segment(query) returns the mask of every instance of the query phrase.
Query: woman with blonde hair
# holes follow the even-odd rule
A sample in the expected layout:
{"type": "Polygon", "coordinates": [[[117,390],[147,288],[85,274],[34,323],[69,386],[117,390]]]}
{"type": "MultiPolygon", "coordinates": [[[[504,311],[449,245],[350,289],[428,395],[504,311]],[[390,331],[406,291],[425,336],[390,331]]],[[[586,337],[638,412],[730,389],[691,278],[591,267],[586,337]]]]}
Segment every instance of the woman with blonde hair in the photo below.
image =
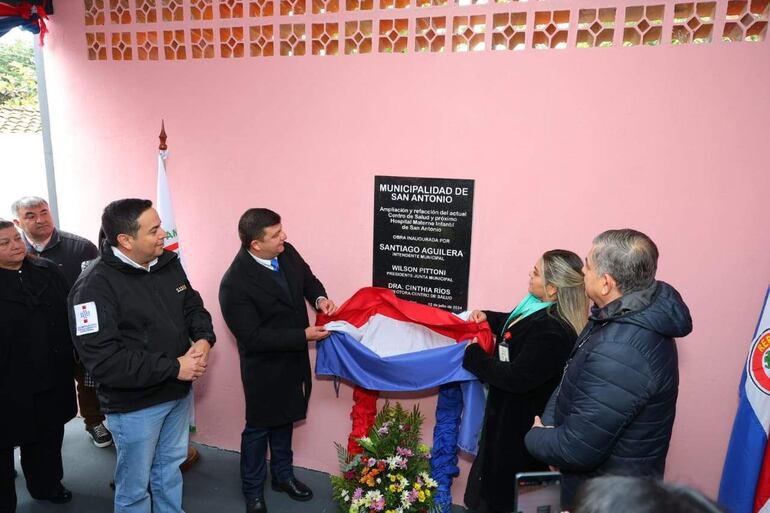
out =
{"type": "Polygon", "coordinates": [[[520,472],[549,470],[547,466],[530,455],[524,445],[524,437],[531,427],[533,417],[541,415],[550,396],[558,384],[564,367],[578,334],[587,323],[588,305],[582,274],[583,260],[573,252],[558,249],[545,252],[530,272],[528,293],[511,312],[500,312],[472,310],[470,320],[478,322],[488,321],[497,338],[494,355],[489,355],[477,344],[469,344],[462,364],[490,387],[478,455],[473,464],[464,501],[474,512],[513,512],[515,475],[520,472]]]}

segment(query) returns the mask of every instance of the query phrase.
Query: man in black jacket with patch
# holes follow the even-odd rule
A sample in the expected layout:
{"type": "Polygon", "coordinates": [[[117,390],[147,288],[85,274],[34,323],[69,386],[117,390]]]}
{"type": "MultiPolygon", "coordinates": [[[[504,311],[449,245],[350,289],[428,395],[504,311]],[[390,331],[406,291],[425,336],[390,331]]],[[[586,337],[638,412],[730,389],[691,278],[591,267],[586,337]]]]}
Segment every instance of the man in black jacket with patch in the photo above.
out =
{"type": "Polygon", "coordinates": [[[165,235],[158,215],[149,200],[125,199],[110,203],[104,210],[101,224],[107,238],[99,259],[89,265],[77,281],[69,296],[71,333],[84,365],[97,381],[97,392],[109,426],[114,434],[117,451],[115,513],[182,513],[182,478],[179,466],[186,458],[189,433],[189,420],[192,397],[190,383],[201,377],[206,369],[208,353],[215,340],[210,314],[205,310],[200,296],[191,286],[176,254],[162,249],[165,235]]]}
{"type": "Polygon", "coordinates": [[[526,435],[525,444],[531,455],[562,471],[562,509],[571,509],[575,493],[580,483],[594,476],[613,474],[662,478],[674,421],[678,388],[678,361],[674,338],[686,336],[693,329],[690,313],[678,292],[665,282],[655,280],[658,251],[653,241],[643,233],[628,229],[606,231],[596,237],[583,269],[587,294],[594,304],[588,324],[578,338],[559,387],[552,396],[541,420],[537,417],[531,431],[526,435]]]}
{"type": "MultiPolygon", "coordinates": [[[[64,275],[68,288],[71,288],[80,274],[85,262],[92,260],[98,256],[98,251],[95,245],[83,237],[56,229],[49,205],[45,199],[34,196],[27,196],[19,199],[12,204],[11,209],[14,215],[14,223],[22,232],[25,245],[29,254],[45,258],[56,263],[64,275]]],[[[112,435],[103,424],[105,417],[101,412],[94,385],[86,376],[82,364],[78,361],[74,367],[74,374],[77,385],[77,396],[80,413],[83,418],[86,430],[97,447],[106,447],[112,444],[112,435]]]]}
{"type": "Polygon", "coordinates": [[[224,319],[237,340],[246,405],[246,425],[242,434],[241,457],[241,478],[247,513],[266,513],[263,491],[266,478],[266,453],[269,442],[271,457],[270,464],[273,489],[287,493],[294,500],[305,501],[312,499],[312,491],[293,476],[291,442],[294,422],[305,418],[312,384],[307,343],[325,338],[329,333],[321,327],[309,326],[306,301],[325,314],[332,314],[337,307],[327,297],[324,287],[294,247],[287,243],[279,215],[269,209],[253,208],[243,213],[238,226],[242,246],[221,282],[219,298],[224,319]]]}

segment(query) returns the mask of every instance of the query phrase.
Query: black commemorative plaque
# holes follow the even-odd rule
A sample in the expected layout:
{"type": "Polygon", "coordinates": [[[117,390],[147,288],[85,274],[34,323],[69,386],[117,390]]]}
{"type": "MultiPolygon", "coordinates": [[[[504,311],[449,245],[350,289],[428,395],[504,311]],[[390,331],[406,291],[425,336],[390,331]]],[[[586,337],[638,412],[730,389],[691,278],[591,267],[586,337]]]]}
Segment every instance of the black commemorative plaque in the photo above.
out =
{"type": "Polygon", "coordinates": [[[390,288],[401,298],[456,312],[464,311],[467,307],[468,277],[469,273],[474,184],[474,180],[379,176],[375,176],[373,276],[373,286],[390,288]]]}

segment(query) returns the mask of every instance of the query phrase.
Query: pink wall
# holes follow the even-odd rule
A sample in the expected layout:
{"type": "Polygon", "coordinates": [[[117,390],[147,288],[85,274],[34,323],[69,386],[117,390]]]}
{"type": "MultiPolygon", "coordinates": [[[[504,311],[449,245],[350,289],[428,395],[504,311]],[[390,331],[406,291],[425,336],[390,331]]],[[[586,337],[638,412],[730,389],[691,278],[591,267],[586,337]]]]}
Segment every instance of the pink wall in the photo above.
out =
{"type": "MultiPolygon", "coordinates": [[[[470,281],[470,306],[507,309],[525,292],[528,269],[543,250],[561,246],[586,254],[593,236],[606,228],[631,226],[649,233],[661,247],[660,278],[676,285],[692,309],[696,331],[680,343],[681,394],[667,477],[689,483],[715,495],[734,412],[740,370],[770,275],[770,239],[767,235],[767,122],[770,117],[770,51],[769,42],[625,48],[498,52],[247,59],[168,62],[87,61],[82,6],[57,11],[45,49],[62,227],[95,238],[101,208],[113,198],[132,196],[154,197],[157,134],[161,117],[166,121],[171,153],[167,165],[180,233],[191,277],[214,316],[219,339],[208,375],[198,387],[198,442],[237,450],[244,412],[235,344],[222,321],[217,302],[218,283],[237,249],[236,221],[246,207],[267,206],[281,213],[289,235],[338,302],[371,281],[373,175],[378,174],[476,179],[476,198],[470,281]]],[[[337,399],[328,380],[316,383],[307,422],[296,430],[295,463],[334,473],[336,460],[332,442],[346,439],[352,390],[344,385],[337,399]]],[[[460,503],[469,465],[465,462],[453,497],[460,503]]],[[[430,420],[436,397],[425,394],[419,399],[430,420]]],[[[573,8],[567,1],[549,3],[548,8],[573,8]]]]}

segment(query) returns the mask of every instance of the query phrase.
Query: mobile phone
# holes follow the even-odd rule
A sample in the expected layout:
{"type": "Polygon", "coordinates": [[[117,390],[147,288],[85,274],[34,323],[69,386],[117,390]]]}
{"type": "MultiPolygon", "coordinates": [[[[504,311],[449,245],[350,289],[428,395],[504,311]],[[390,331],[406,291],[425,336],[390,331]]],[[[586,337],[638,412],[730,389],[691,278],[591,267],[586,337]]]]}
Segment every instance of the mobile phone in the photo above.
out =
{"type": "Polygon", "coordinates": [[[561,474],[557,472],[525,472],[516,474],[515,491],[515,512],[520,513],[561,513],[560,499],[561,493],[561,474]]]}

